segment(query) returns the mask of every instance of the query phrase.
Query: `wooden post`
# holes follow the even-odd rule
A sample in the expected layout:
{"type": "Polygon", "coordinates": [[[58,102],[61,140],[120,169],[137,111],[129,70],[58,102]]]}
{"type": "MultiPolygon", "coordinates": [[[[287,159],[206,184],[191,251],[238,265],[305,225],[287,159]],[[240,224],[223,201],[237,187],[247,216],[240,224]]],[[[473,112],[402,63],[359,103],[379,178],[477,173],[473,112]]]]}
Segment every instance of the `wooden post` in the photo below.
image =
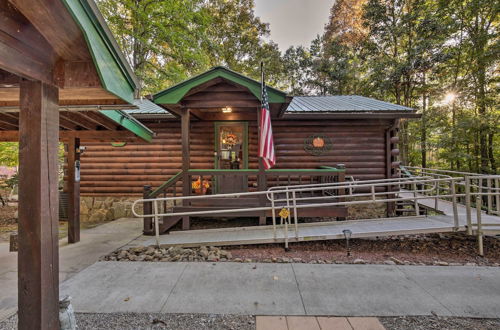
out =
{"type": "MultiPolygon", "coordinates": [[[[341,169],[344,171],[338,172],[338,182],[342,184],[346,183],[345,182],[345,166],[342,164],[338,164],[335,166],[339,169],[341,169]]],[[[346,195],[346,191],[345,188],[342,188],[338,189],[338,195],[340,196],[344,196],[346,195]]],[[[345,202],[346,200],[346,198],[345,197],[341,197],[337,200],[340,202],[345,202]]],[[[343,221],[347,219],[344,217],[337,217],[337,221],[343,221]]]]}
{"type": "MultiPolygon", "coordinates": [[[[154,234],[152,218],[150,217],[146,217],[148,218],[143,218],[143,234],[146,235],[152,235],[154,234]]],[[[143,214],[146,215],[151,215],[152,213],[152,202],[143,202],[143,214]]],[[[150,194],[151,194],[152,188],[150,185],[145,185],[143,188],[143,199],[148,199],[150,194]]]]}
{"type": "Polygon", "coordinates": [[[68,146],[67,157],[68,173],[67,177],[68,209],[68,243],[76,243],[80,241],[80,173],[79,175],[80,167],[80,138],[70,138],[67,145],[68,146]]]}
{"type": "Polygon", "coordinates": [[[20,84],[19,145],[19,241],[18,264],[18,309],[19,329],[59,329],[59,278],[58,243],[58,157],[59,129],[58,88],[36,81],[22,80],[20,84]]]}
{"type": "MultiPolygon", "coordinates": [[[[181,118],[181,127],[182,149],[182,167],[183,175],[182,173],[183,187],[183,196],[189,196],[191,191],[191,180],[188,172],[190,168],[190,109],[184,109],[181,118]]],[[[183,216],[182,221],[182,230],[188,230],[190,226],[190,216],[183,216]]],[[[189,201],[183,201],[183,206],[189,205],[189,201]]]]}

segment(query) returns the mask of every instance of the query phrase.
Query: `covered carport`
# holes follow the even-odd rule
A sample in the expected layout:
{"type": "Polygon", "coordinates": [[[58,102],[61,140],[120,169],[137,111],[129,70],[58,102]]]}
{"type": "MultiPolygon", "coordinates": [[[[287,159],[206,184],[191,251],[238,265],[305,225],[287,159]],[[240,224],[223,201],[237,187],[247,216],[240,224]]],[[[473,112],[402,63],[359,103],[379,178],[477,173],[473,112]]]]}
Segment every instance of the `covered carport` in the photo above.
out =
{"type": "MultiPolygon", "coordinates": [[[[19,190],[18,313],[20,329],[59,329],[58,306],[59,292],[58,227],[58,147],[60,138],[68,144],[68,165],[77,163],[80,142],[89,139],[122,141],[132,138],[152,139],[152,132],[119,110],[130,108],[137,93],[138,83],[92,0],[9,0],[0,2],[0,140],[19,141],[19,190]]],[[[71,211],[73,215],[71,240],[77,241],[77,224],[78,204],[76,199],[78,172],[70,165],[68,171],[69,191],[73,191],[71,211]]]]}

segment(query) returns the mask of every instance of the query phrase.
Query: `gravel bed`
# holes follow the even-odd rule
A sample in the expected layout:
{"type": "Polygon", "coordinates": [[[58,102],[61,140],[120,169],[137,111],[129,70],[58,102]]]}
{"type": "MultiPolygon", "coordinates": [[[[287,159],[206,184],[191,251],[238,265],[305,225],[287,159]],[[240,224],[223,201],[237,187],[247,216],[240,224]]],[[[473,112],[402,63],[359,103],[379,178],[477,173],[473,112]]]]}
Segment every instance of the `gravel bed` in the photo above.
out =
{"type": "Polygon", "coordinates": [[[350,244],[350,254],[347,253],[345,240],[314,241],[290,243],[290,251],[285,251],[282,244],[243,245],[239,246],[186,248],[162,246],[159,250],[156,246],[145,246],[141,245],[127,246],[102,257],[101,260],[112,261],[141,261],[164,262],[189,261],[194,262],[216,262],[221,261],[244,262],[285,263],[342,264],[376,264],[399,265],[470,266],[500,266],[500,240],[492,237],[484,237],[485,257],[480,257],[477,253],[477,243],[475,238],[459,233],[457,234],[444,234],[410,235],[368,239],[351,239],[350,244]]]}
{"type": "Polygon", "coordinates": [[[418,316],[404,316],[400,317],[380,317],[379,320],[385,326],[387,330],[465,330],[472,329],[477,330],[495,330],[500,329],[500,319],[463,318],[457,317],[418,316]]]}
{"type": "MultiPolygon", "coordinates": [[[[218,330],[255,330],[255,320],[254,316],[236,315],[194,314],[171,314],[137,313],[103,313],[99,314],[91,313],[76,313],[77,326],[79,330],[108,330],[115,329],[119,330],[160,329],[183,330],[199,330],[203,329],[218,330]]],[[[0,323],[0,330],[12,330],[17,329],[17,314],[0,323]]]]}

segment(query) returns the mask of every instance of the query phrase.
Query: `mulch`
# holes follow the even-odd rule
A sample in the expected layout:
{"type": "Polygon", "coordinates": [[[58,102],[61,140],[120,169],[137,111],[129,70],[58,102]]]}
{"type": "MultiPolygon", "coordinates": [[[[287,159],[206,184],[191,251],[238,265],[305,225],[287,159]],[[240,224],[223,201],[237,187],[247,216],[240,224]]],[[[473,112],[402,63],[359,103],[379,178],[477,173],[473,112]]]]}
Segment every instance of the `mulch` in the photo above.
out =
{"type": "Polygon", "coordinates": [[[250,259],[258,261],[275,258],[300,258],[304,261],[321,260],[340,263],[351,263],[357,259],[361,259],[367,263],[381,264],[390,259],[395,258],[408,264],[420,264],[431,265],[438,261],[442,261],[452,264],[457,263],[462,264],[471,263],[488,266],[498,266],[500,262],[500,239],[489,237],[484,237],[485,257],[480,257],[477,253],[477,243],[475,238],[461,233],[455,234],[436,234],[396,236],[385,238],[363,239],[350,239],[350,253],[348,257],[345,240],[338,240],[290,243],[290,251],[285,251],[283,244],[271,244],[225,247],[225,249],[231,251],[233,258],[250,259]]]}

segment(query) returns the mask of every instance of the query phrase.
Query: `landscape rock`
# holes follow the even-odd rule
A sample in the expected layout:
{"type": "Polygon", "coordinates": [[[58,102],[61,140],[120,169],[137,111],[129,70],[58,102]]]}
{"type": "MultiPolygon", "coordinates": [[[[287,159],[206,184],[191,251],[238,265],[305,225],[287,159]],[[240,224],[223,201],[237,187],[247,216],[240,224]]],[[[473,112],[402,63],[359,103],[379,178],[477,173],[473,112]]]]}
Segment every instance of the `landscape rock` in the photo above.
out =
{"type": "Polygon", "coordinates": [[[357,258],[359,259],[356,259],[352,262],[355,264],[364,264],[366,263],[363,259],[357,258]]]}
{"type": "Polygon", "coordinates": [[[396,263],[392,260],[386,260],[383,262],[387,265],[396,265],[396,263]]]}
{"type": "Polygon", "coordinates": [[[390,260],[394,262],[395,264],[399,265],[403,265],[406,264],[402,261],[394,257],[390,257],[390,260]]]}

